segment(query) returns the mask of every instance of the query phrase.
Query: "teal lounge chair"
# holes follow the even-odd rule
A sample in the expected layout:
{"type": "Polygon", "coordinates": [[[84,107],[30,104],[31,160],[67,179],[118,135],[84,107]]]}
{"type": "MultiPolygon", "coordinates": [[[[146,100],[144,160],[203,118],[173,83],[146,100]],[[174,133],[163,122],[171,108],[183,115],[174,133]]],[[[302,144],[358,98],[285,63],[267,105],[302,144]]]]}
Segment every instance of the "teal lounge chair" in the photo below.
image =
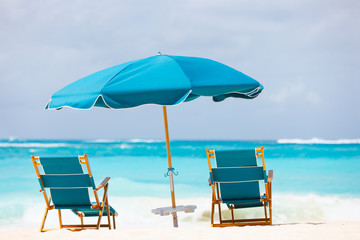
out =
{"type": "Polygon", "coordinates": [[[273,171],[269,170],[268,176],[266,172],[263,147],[252,150],[244,150],[228,151],[210,150],[206,148],[210,174],[209,184],[212,188],[211,226],[216,227],[234,226],[255,225],[272,225],[272,209],[271,186],[273,175],[273,171]],[[247,219],[234,219],[234,209],[252,208],[253,207],[264,207],[265,218],[247,219]],[[231,212],[231,219],[226,220],[222,219],[221,212],[221,204],[226,204],[231,212]],[[214,224],[214,219],[215,205],[218,205],[219,223],[214,224]],[[260,182],[265,183],[265,194],[260,195],[260,182]],[[262,166],[258,166],[257,161],[258,156],[262,158],[262,166]],[[211,163],[211,159],[215,159],[216,163],[216,167],[212,167],[211,163]]]}
{"type": "Polygon", "coordinates": [[[46,218],[49,210],[58,209],[60,228],[78,229],[107,227],[111,230],[111,224],[110,217],[113,216],[113,227],[115,230],[115,218],[118,214],[109,204],[107,192],[108,190],[108,181],[111,179],[107,176],[100,185],[96,188],[90,168],[89,162],[86,153],[85,155],[76,157],[38,157],[32,156],[32,160],[40,185],[40,190],[45,198],[46,206],[44,216],[41,225],[40,231],[43,232],[46,218]],[[64,225],[62,222],[61,211],[66,209],[70,210],[79,217],[81,221],[81,225],[64,225]],[[83,217],[98,217],[97,224],[84,224],[83,217]],[[101,224],[101,220],[102,216],[107,216],[108,224],[101,224]],[[103,191],[102,201],[99,201],[98,192],[101,188],[103,191]],[[93,191],[95,202],[91,202],[89,192],[93,191]],[[82,165],[86,165],[86,172],[84,172],[82,165]]]}

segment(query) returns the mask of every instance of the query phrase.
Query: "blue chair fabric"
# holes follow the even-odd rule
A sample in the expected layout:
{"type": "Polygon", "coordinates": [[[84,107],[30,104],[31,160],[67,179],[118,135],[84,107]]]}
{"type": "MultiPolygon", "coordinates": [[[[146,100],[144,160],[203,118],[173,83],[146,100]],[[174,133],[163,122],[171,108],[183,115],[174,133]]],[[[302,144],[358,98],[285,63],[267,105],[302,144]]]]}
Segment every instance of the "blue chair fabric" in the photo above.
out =
{"type": "MultiPolygon", "coordinates": [[[[94,180],[90,170],[89,163],[86,154],[84,156],[72,157],[36,157],[32,156],[32,160],[39,180],[41,191],[43,193],[47,205],[40,231],[43,231],[43,229],[48,210],[55,209],[59,210],[59,215],[60,227],[78,227],[85,228],[90,226],[98,228],[104,226],[111,228],[110,221],[110,216],[117,216],[115,209],[108,204],[107,187],[108,189],[108,178],[105,184],[96,188],[94,180]],[[81,218],[81,225],[63,225],[62,223],[60,211],[65,209],[70,210],[81,218]],[[94,225],[84,225],[82,217],[98,217],[98,224],[94,225]],[[97,193],[98,189],[103,189],[104,191],[103,201],[99,201],[97,193]],[[101,217],[108,215],[108,225],[100,224],[101,217]],[[90,196],[93,191],[96,202],[92,202],[90,196]],[[87,172],[86,173],[81,165],[86,165],[87,172]],[[49,192],[49,197],[47,197],[47,189],[49,192]],[[109,211],[107,211],[107,206],[109,206],[109,211]]],[[[115,218],[113,218],[113,224],[115,229],[115,218]]]]}
{"type": "Polygon", "coordinates": [[[270,218],[267,217],[267,212],[266,208],[271,204],[271,198],[265,194],[261,195],[260,188],[260,184],[261,182],[265,184],[265,188],[271,195],[271,182],[268,184],[268,178],[265,166],[263,148],[258,149],[244,150],[207,150],[208,161],[210,173],[210,184],[213,190],[212,217],[211,216],[212,226],[240,225],[255,224],[272,224],[272,220],[271,205],[269,210],[270,218]],[[265,219],[249,219],[250,223],[243,220],[238,220],[234,219],[233,209],[251,208],[249,207],[264,207],[265,211],[265,219]],[[232,211],[232,220],[229,222],[221,218],[220,204],[225,204],[232,211]],[[216,203],[219,207],[219,216],[220,224],[214,224],[214,206],[216,203]],[[258,157],[262,157],[263,161],[263,166],[259,165],[257,159],[258,157]],[[211,158],[215,158],[215,167],[211,167],[211,158]]]}

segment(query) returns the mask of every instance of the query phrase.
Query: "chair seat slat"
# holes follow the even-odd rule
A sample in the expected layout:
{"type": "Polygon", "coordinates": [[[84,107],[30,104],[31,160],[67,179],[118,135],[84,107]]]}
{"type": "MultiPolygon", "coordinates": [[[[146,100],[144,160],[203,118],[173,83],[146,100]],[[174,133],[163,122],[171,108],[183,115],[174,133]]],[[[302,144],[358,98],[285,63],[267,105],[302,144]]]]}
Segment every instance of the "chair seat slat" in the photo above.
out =
{"type": "Polygon", "coordinates": [[[264,175],[263,168],[261,167],[231,167],[227,168],[213,168],[212,171],[213,177],[213,181],[218,182],[238,182],[255,181],[264,180],[264,175]]]}
{"type": "Polygon", "coordinates": [[[92,184],[90,180],[89,174],[52,174],[50,175],[40,175],[43,182],[45,188],[77,188],[92,187],[92,184]]]}

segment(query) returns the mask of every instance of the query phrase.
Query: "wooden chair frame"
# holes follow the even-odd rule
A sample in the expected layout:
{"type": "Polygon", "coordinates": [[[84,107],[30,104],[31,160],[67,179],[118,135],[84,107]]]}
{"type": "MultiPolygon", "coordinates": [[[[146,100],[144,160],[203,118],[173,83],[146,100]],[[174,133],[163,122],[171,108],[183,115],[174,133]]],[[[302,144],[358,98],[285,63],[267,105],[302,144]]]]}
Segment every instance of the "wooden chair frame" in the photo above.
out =
{"type": "MultiPolygon", "coordinates": [[[[83,217],[84,219],[84,214],[80,212],[77,212],[77,215],[80,219],[81,224],[69,225],[64,225],[62,222],[61,209],[57,209],[58,211],[59,223],[60,229],[64,228],[78,230],[82,230],[86,228],[91,228],[98,229],[101,227],[107,227],[111,230],[110,209],[108,198],[108,183],[111,177],[106,177],[98,186],[96,189],[92,189],[95,197],[96,203],[91,206],[92,209],[99,209],[99,216],[96,224],[84,224],[83,217]],[[101,224],[101,220],[105,206],[106,206],[108,224],[101,224]],[[98,197],[98,191],[103,189],[103,195],[101,203],[98,197]]],[[[44,232],[50,230],[50,229],[44,231],[44,227],[47,216],[49,210],[55,209],[55,206],[51,204],[51,194],[46,192],[40,173],[39,166],[41,166],[40,157],[32,155],[31,157],[37,176],[40,181],[41,187],[40,191],[43,195],[45,200],[46,205],[45,210],[40,229],[40,232],[44,232]]],[[[88,159],[87,154],[83,154],[85,155],[79,157],[80,164],[85,164],[90,178],[92,175],[88,159]]],[[[117,216],[116,212],[113,216],[113,228],[116,229],[115,220],[115,216],[117,216]]]]}
{"type": "MultiPolygon", "coordinates": [[[[220,197],[219,184],[220,183],[216,182],[211,183],[209,179],[209,184],[212,188],[212,196],[211,219],[211,226],[214,227],[240,226],[253,225],[272,225],[272,188],[273,170],[269,170],[267,178],[267,182],[265,184],[265,189],[266,195],[261,197],[264,208],[264,212],[265,218],[245,219],[234,219],[234,206],[231,204],[230,208],[232,220],[223,220],[221,213],[221,204],[223,203],[220,197]],[[218,207],[219,223],[214,223],[215,205],[219,206],[218,207]],[[267,212],[267,207],[269,212],[269,218],[267,212]]],[[[206,149],[210,175],[211,173],[212,175],[211,160],[215,158],[215,150],[209,150],[208,148],[206,149]]],[[[260,148],[255,148],[256,153],[256,157],[262,157],[263,170],[266,170],[265,165],[264,151],[263,146],[260,148]]]]}

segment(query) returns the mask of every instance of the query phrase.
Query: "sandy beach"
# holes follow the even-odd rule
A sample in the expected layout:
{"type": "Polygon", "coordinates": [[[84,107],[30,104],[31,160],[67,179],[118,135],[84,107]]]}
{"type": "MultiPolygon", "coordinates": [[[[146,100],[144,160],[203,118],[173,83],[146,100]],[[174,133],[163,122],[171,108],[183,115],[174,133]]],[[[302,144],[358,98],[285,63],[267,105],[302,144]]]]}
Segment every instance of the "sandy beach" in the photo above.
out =
{"type": "Polygon", "coordinates": [[[129,228],[123,228],[120,226],[115,230],[102,229],[100,230],[87,230],[75,232],[63,229],[61,230],[53,230],[41,234],[36,228],[7,230],[0,231],[0,239],[29,239],[85,239],[89,240],[94,239],[155,239],[233,239],[251,239],[253,240],[260,239],[325,239],[330,240],[349,239],[359,239],[360,229],[360,222],[356,221],[329,221],[327,222],[284,223],[282,224],[275,224],[272,226],[250,226],[242,227],[212,228],[209,226],[188,226],[176,228],[168,227],[151,227],[129,228]]]}

